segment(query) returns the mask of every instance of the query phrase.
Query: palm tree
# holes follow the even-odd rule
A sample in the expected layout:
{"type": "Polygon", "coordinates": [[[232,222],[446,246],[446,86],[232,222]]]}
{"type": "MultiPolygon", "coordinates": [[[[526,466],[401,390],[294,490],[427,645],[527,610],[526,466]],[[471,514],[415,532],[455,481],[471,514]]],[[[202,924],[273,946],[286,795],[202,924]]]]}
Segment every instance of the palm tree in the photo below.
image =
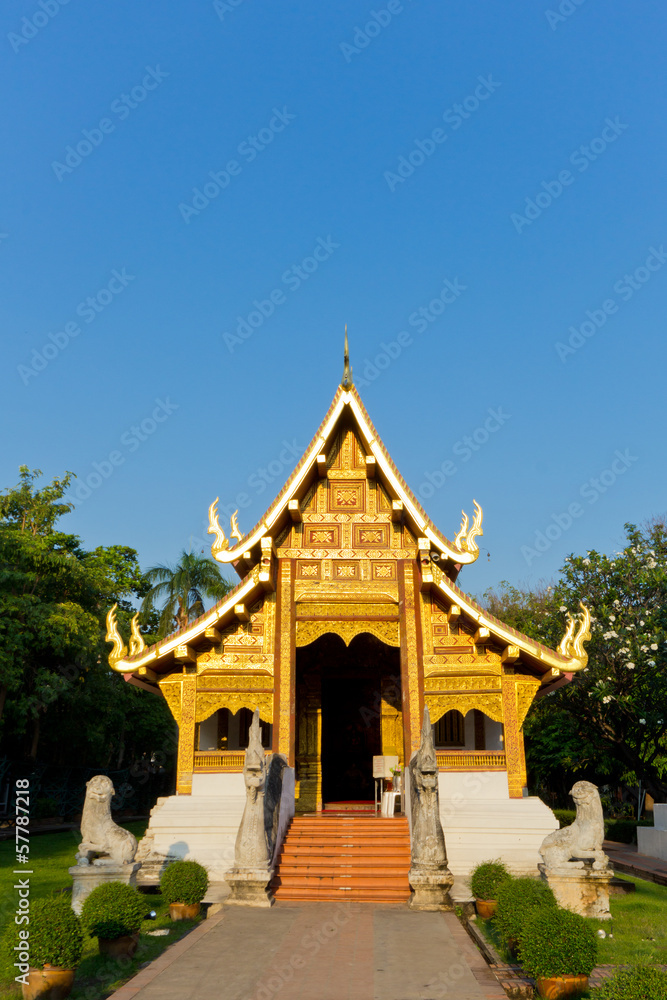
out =
{"type": "Polygon", "coordinates": [[[179,561],[175,566],[159,565],[147,570],[146,579],[151,588],[143,599],[141,607],[142,616],[147,616],[161,605],[158,632],[160,639],[174,630],[185,626],[204,612],[204,596],[219,600],[232,590],[232,584],[222,576],[219,565],[212,559],[183,551],[179,561]]]}

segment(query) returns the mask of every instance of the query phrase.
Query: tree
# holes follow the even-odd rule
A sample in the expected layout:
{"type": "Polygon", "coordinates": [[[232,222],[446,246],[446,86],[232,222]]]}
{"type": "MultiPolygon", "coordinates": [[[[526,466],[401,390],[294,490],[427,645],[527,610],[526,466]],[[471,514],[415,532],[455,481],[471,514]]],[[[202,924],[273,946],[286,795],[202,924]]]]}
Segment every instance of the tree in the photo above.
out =
{"type": "Polygon", "coordinates": [[[148,570],[145,577],[150,587],[142,602],[142,616],[147,616],[161,606],[158,628],[159,638],[174,630],[182,628],[204,612],[204,597],[220,600],[232,589],[232,585],[222,576],[219,564],[212,559],[183,551],[179,561],[175,566],[159,565],[148,570]]]}
{"type": "Polygon", "coordinates": [[[538,592],[504,590],[485,594],[487,605],[501,618],[554,648],[565,629],[565,612],[582,601],[591,609],[592,623],[588,666],[567,685],[533,704],[525,725],[529,766],[543,778],[566,766],[570,772],[588,772],[594,781],[602,776],[634,783],[639,779],[653,797],[663,802],[667,797],[667,530],[663,519],[656,519],[641,528],[626,523],[627,545],[611,557],[591,550],[586,556],[568,556],[555,585],[538,592]]]}

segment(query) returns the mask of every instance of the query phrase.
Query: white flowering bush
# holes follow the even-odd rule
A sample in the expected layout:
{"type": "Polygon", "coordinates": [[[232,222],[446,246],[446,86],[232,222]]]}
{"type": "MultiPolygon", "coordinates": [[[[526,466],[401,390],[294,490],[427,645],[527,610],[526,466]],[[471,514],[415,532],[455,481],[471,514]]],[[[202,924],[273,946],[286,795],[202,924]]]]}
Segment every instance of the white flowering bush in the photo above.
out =
{"type": "Polygon", "coordinates": [[[667,530],[664,520],[655,520],[643,528],[626,524],[627,546],[610,557],[590,550],[584,557],[568,556],[555,587],[532,592],[520,591],[504,583],[500,592],[485,594],[488,609],[509,624],[555,648],[565,630],[565,609],[575,611],[581,599],[590,609],[592,620],[588,667],[551,697],[536,699],[525,723],[528,762],[536,782],[551,785],[565,769],[565,783],[577,772],[601,784],[606,780],[640,781],[658,801],[667,801],[667,530]]]}

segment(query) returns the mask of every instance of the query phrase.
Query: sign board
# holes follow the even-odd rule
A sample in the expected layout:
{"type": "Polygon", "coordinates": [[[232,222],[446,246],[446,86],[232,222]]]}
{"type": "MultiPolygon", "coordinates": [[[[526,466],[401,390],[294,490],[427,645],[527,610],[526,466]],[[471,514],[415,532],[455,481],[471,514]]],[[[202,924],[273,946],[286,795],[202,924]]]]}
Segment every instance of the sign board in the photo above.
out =
{"type": "Polygon", "coordinates": [[[398,756],[373,756],[373,778],[377,778],[392,779],[391,768],[398,768],[398,756]]]}

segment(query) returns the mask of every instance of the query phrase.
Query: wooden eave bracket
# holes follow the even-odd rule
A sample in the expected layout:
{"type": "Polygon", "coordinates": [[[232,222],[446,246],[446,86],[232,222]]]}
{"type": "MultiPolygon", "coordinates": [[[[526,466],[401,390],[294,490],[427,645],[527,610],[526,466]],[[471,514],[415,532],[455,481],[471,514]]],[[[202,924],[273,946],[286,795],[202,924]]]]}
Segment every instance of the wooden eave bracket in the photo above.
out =
{"type": "Polygon", "coordinates": [[[393,523],[402,523],[404,515],[404,505],[402,500],[394,500],[392,503],[391,519],[393,523]]]}
{"type": "Polygon", "coordinates": [[[149,682],[152,684],[157,684],[158,676],[153,670],[148,667],[139,667],[134,676],[149,682]]]}
{"type": "Polygon", "coordinates": [[[501,663],[506,664],[512,664],[518,661],[520,656],[520,651],[518,646],[512,645],[508,645],[503,651],[501,655],[501,663]]]}
{"type": "Polygon", "coordinates": [[[430,590],[434,583],[433,568],[430,556],[430,543],[429,539],[423,537],[418,539],[417,546],[417,559],[419,563],[421,572],[421,583],[420,588],[423,593],[430,590]]]}
{"type": "Polygon", "coordinates": [[[275,545],[271,536],[265,536],[260,539],[261,552],[259,581],[264,590],[268,592],[275,590],[275,574],[276,552],[275,545]]]}
{"type": "Polygon", "coordinates": [[[192,664],[196,663],[196,654],[194,649],[188,644],[184,644],[177,647],[174,651],[174,659],[178,662],[184,664],[192,664]]]}
{"type": "Polygon", "coordinates": [[[234,606],[234,613],[238,621],[245,623],[249,621],[251,616],[249,611],[243,603],[234,606]]]}
{"type": "Polygon", "coordinates": [[[326,454],[321,453],[317,455],[316,463],[317,465],[318,476],[321,478],[326,478],[327,472],[327,463],[326,454]]]}
{"type": "Polygon", "coordinates": [[[374,479],[376,475],[377,462],[375,456],[366,456],[365,462],[367,478],[374,479]]]}
{"type": "Polygon", "coordinates": [[[302,523],[302,514],[300,506],[300,501],[297,499],[291,499],[288,503],[288,509],[290,517],[293,523],[302,523]]]}
{"type": "Polygon", "coordinates": [[[461,606],[454,604],[450,606],[450,607],[447,613],[448,622],[451,626],[457,624],[460,618],[461,614],[461,606]]]}
{"type": "Polygon", "coordinates": [[[488,643],[490,640],[490,630],[486,627],[480,626],[474,634],[473,638],[473,642],[476,644],[488,643]]]}

